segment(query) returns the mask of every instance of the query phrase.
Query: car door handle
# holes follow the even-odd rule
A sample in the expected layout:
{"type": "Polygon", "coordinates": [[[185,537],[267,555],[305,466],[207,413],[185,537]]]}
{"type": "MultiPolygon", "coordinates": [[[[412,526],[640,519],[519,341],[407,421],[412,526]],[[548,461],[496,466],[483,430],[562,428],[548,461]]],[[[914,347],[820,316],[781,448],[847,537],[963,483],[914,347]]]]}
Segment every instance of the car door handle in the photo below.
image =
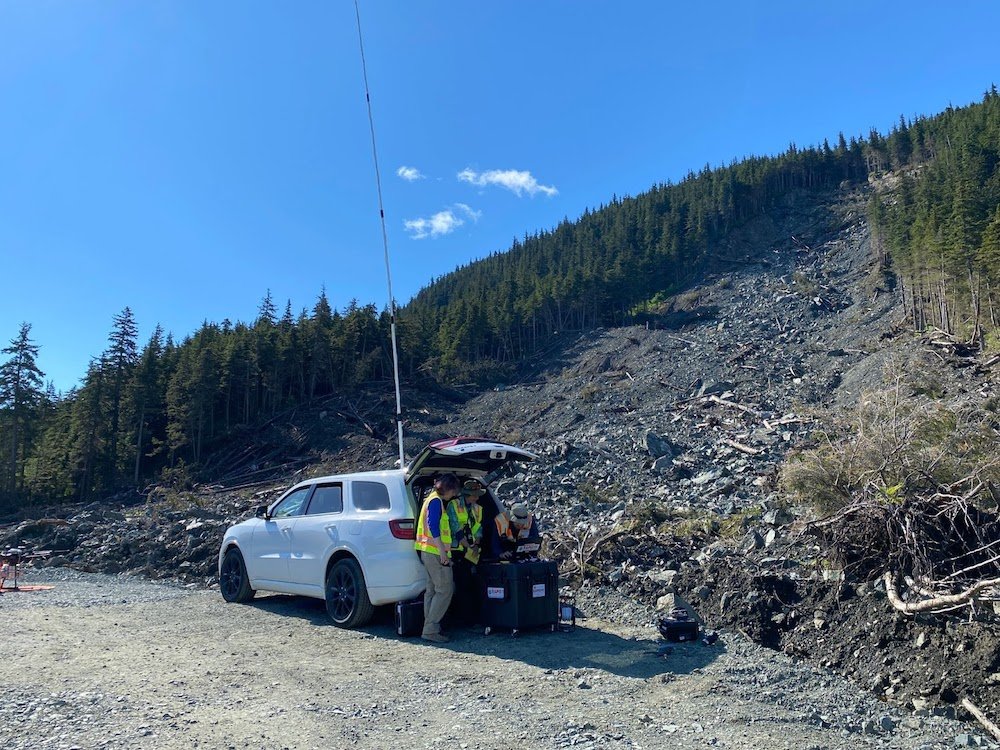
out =
{"type": "Polygon", "coordinates": [[[282,533],[286,535],[290,535],[291,531],[291,527],[283,527],[282,529],[282,533]]]}

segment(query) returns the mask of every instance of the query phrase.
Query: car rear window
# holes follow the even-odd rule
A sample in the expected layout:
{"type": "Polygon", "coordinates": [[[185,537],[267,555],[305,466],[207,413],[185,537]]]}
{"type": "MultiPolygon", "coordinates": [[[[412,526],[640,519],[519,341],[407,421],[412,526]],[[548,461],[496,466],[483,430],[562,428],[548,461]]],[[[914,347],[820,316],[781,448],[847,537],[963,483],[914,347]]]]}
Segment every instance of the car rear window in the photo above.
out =
{"type": "Polygon", "coordinates": [[[380,482],[357,481],[352,483],[352,495],[354,508],[359,511],[371,511],[388,510],[391,505],[387,487],[380,482]]]}
{"type": "Polygon", "coordinates": [[[341,484],[318,485],[307,510],[307,515],[313,515],[329,513],[338,513],[343,511],[343,489],[341,484]]]}

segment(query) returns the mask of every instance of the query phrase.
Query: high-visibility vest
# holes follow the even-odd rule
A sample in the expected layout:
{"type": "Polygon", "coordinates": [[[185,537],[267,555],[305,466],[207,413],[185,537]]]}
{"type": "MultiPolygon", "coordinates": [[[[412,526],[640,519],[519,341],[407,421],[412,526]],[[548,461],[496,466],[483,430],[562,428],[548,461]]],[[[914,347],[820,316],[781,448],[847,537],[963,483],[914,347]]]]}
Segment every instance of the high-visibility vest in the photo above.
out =
{"type": "MultiPolygon", "coordinates": [[[[477,504],[470,505],[471,515],[470,531],[473,545],[478,545],[482,539],[482,529],[483,507],[477,504]]],[[[473,546],[466,550],[465,555],[466,559],[473,565],[478,564],[481,554],[480,546],[473,546]]]]}
{"type": "Polygon", "coordinates": [[[471,518],[469,524],[473,543],[482,539],[482,532],[483,507],[477,503],[467,506],[471,512],[471,518]]]}
{"type": "Polygon", "coordinates": [[[501,539],[512,539],[511,530],[511,524],[508,514],[505,512],[498,514],[495,518],[495,524],[498,536],[501,539]]]}
{"type": "Polygon", "coordinates": [[[451,537],[450,522],[446,510],[446,503],[435,491],[431,491],[425,499],[419,516],[416,534],[415,549],[435,555],[439,554],[439,550],[433,541],[433,537],[429,533],[428,513],[431,502],[436,499],[441,503],[440,538],[446,552],[451,548],[451,537]]]}
{"type": "MultiPolygon", "coordinates": [[[[482,539],[482,527],[483,509],[481,505],[469,503],[459,496],[450,502],[454,510],[458,525],[456,532],[461,531],[467,537],[465,541],[471,545],[482,539]]],[[[453,537],[453,546],[457,546],[457,532],[453,537]]],[[[452,519],[449,515],[449,524],[452,519]]]]}
{"type": "Polygon", "coordinates": [[[497,515],[495,519],[495,523],[498,535],[502,539],[506,539],[510,541],[515,541],[518,539],[528,537],[533,523],[533,516],[529,514],[528,519],[528,523],[515,534],[515,528],[510,519],[509,512],[504,512],[497,515]]]}
{"type": "MultiPolygon", "coordinates": [[[[456,532],[465,532],[469,524],[469,516],[468,507],[460,495],[451,501],[453,505],[458,525],[456,532]]],[[[459,534],[457,533],[453,536],[453,546],[457,541],[459,534]]],[[[449,525],[451,520],[449,516],[449,525]]]]}

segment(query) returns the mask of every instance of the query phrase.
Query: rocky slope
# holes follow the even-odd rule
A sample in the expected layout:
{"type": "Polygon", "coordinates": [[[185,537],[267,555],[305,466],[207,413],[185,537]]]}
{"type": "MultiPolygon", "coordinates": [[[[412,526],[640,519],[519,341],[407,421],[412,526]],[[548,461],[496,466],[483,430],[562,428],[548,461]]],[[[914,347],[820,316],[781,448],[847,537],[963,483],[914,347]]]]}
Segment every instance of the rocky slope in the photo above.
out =
{"type": "MultiPolygon", "coordinates": [[[[518,380],[469,397],[454,392],[409,390],[407,454],[441,435],[484,435],[524,445],[544,458],[515,476],[497,477],[492,486],[502,501],[527,501],[550,533],[550,550],[579,588],[586,609],[627,618],[642,612],[606,607],[603,593],[613,588],[648,606],[675,592],[687,597],[709,626],[735,629],[798,658],[839,670],[881,698],[920,712],[951,711],[961,697],[970,696],[989,713],[1000,714],[1000,642],[995,617],[905,618],[892,612],[877,585],[850,579],[799,529],[812,508],[790,506],[777,487],[777,471],[789,454],[807,443],[832,411],[852,408],[865,390],[879,387],[885,377],[905,373],[913,385],[948,399],[997,397],[997,369],[949,357],[923,339],[898,329],[899,297],[876,261],[858,192],[817,199],[802,195],[733,236],[719,254],[725,266],[654,314],[647,326],[565,335],[518,380]]],[[[287,457],[312,456],[271,480],[184,490],[162,488],[129,504],[98,503],[0,530],[0,546],[20,543],[56,551],[47,563],[103,572],[127,571],[212,585],[218,541],[225,527],[298,477],[349,469],[391,467],[396,447],[371,435],[391,435],[389,402],[380,396],[367,431],[337,399],[279,420],[270,428],[288,441],[287,457]]]]}

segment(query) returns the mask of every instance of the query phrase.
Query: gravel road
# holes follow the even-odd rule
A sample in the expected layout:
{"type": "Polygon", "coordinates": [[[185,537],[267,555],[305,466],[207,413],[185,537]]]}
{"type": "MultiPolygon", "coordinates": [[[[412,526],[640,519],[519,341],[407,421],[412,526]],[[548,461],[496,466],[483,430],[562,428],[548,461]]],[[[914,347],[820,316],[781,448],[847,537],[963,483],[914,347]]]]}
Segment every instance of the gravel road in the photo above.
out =
{"type": "Polygon", "coordinates": [[[364,631],[343,631],[329,625],[321,602],[290,596],[260,596],[249,605],[226,605],[216,592],[119,577],[50,569],[29,573],[26,583],[52,583],[52,590],[0,594],[0,686],[0,746],[7,750],[50,748],[493,748],[767,748],[772,750],[820,748],[940,748],[987,743],[974,728],[942,717],[905,715],[877,701],[828,672],[801,665],[728,633],[714,646],[672,645],[668,654],[654,629],[588,618],[571,633],[482,634],[479,630],[456,631],[452,643],[441,647],[395,636],[387,611],[364,631]]]}

